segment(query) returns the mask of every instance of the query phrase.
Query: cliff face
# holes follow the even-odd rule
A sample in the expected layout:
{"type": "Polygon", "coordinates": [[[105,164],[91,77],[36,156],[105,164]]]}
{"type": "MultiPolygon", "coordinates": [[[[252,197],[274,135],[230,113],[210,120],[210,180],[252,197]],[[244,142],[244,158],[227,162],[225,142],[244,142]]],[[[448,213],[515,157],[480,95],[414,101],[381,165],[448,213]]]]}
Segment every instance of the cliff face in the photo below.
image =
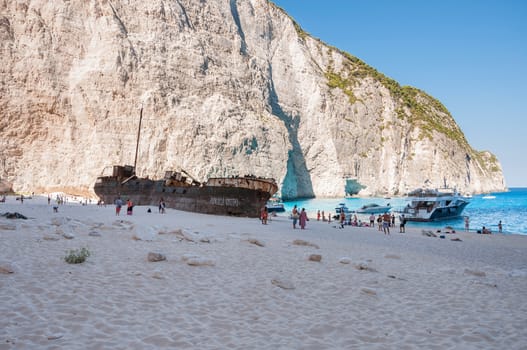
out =
{"type": "Polygon", "coordinates": [[[469,192],[495,191],[506,189],[500,164],[492,154],[473,150],[449,113],[439,102],[417,89],[402,87],[359,60],[308,36],[280,9],[266,0],[160,0],[146,1],[92,0],[88,1],[0,0],[0,179],[19,191],[63,191],[89,195],[97,176],[108,166],[115,164],[133,164],[140,108],[144,115],[138,158],[138,174],[154,178],[163,176],[165,170],[181,167],[199,179],[215,176],[254,174],[278,179],[283,197],[344,196],[344,185],[365,195],[402,194],[417,187],[439,187],[445,184],[469,192]]]}

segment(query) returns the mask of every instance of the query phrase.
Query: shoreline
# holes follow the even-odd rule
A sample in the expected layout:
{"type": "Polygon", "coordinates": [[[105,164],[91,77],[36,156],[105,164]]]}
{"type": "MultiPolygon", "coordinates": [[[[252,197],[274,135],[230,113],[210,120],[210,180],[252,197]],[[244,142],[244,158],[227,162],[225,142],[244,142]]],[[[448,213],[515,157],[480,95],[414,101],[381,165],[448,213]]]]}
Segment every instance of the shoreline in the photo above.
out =
{"type": "MultiPolygon", "coordinates": [[[[435,225],[435,222],[425,222],[426,227],[419,227],[424,223],[420,222],[407,221],[406,229],[417,230],[420,232],[424,230],[429,231],[431,230],[435,233],[445,230],[446,227],[453,227],[443,221],[443,225],[439,220],[437,227],[429,227],[435,225]],[[418,227],[412,227],[415,223],[418,227]]],[[[79,196],[64,195],[65,201],[62,205],[70,205],[74,206],[78,205],[85,206],[96,206],[96,201],[91,198],[79,196]]],[[[41,205],[46,204],[47,196],[40,194],[36,194],[25,198],[27,204],[33,203],[41,205]],[[34,199],[36,201],[30,202],[34,199]]],[[[21,204],[17,198],[21,195],[16,195],[6,195],[7,203],[0,203],[0,209],[7,204],[12,203],[21,204]]],[[[307,208],[306,211],[311,222],[316,222],[317,210],[307,208]]],[[[497,232],[493,231],[491,235],[515,235],[526,236],[526,234],[514,232],[497,232]]],[[[369,224],[369,214],[364,214],[356,213],[358,219],[364,223],[369,224]]],[[[482,234],[477,232],[482,229],[469,229],[469,231],[453,228],[458,233],[465,233],[482,234]]],[[[284,212],[276,214],[279,217],[287,218],[290,214],[288,210],[284,212]]],[[[150,207],[153,212],[159,209],[153,205],[148,206],[138,206],[146,208],[150,207]]],[[[397,215],[394,229],[399,230],[399,221],[397,215]]],[[[179,211],[185,213],[203,215],[211,215],[192,212],[179,211]]],[[[52,196],[50,206],[56,205],[56,201],[52,196]]],[[[332,219],[330,225],[337,225],[338,220],[332,219]]],[[[245,217],[227,216],[223,216],[227,218],[243,218],[245,217]]],[[[113,207],[113,204],[106,204],[106,207],[113,207]]],[[[321,219],[320,223],[329,224],[321,219]]],[[[332,211],[332,215],[336,214],[332,211]]],[[[369,228],[363,226],[361,228],[369,228]]],[[[345,227],[348,228],[347,224],[345,227]]]]}
{"type": "Polygon", "coordinates": [[[520,349],[527,341],[523,326],[527,316],[523,295],[527,287],[527,237],[523,235],[466,233],[446,234],[445,239],[424,236],[419,229],[407,228],[407,233],[400,233],[397,226],[389,236],[367,227],[336,228],[337,224],[310,220],[305,230],[294,229],[286,214],[272,218],[268,225],[262,225],[258,219],[216,216],[167,209],[164,215],[152,206],[134,208],[134,214],[115,216],[114,205],[103,207],[73,203],[60,206],[56,214],[43,198],[20,203],[10,201],[0,204],[0,213],[16,211],[29,217],[27,221],[0,218],[0,267],[10,268],[14,273],[0,274],[0,314],[0,342],[5,349],[63,347],[75,349],[95,348],[273,349],[406,348],[520,349]],[[63,260],[67,250],[87,247],[92,254],[83,264],[68,264],[63,260]],[[164,254],[166,261],[148,262],[149,252],[164,254]],[[320,261],[310,260],[314,255],[320,256],[320,261]]]}

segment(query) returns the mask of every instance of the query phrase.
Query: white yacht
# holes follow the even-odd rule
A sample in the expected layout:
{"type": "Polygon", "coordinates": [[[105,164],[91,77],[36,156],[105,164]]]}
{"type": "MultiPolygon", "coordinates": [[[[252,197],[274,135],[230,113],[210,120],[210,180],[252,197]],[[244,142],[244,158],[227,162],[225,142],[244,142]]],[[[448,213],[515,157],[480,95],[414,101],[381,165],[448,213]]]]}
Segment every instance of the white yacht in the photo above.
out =
{"type": "Polygon", "coordinates": [[[459,217],[464,209],[469,203],[468,199],[460,194],[454,189],[443,188],[434,190],[428,189],[418,189],[409,193],[407,199],[409,202],[406,207],[402,208],[399,213],[404,215],[405,219],[409,221],[435,221],[459,217]]]}

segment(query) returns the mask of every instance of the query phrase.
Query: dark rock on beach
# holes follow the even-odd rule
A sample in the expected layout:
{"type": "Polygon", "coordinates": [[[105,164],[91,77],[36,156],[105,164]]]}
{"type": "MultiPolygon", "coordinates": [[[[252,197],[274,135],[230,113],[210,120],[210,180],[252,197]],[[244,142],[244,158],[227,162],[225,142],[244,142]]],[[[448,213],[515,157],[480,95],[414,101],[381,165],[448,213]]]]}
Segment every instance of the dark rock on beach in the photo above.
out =
{"type": "Polygon", "coordinates": [[[12,213],[8,212],[1,215],[9,219],[22,219],[26,220],[27,218],[27,217],[17,212],[12,213]]]}

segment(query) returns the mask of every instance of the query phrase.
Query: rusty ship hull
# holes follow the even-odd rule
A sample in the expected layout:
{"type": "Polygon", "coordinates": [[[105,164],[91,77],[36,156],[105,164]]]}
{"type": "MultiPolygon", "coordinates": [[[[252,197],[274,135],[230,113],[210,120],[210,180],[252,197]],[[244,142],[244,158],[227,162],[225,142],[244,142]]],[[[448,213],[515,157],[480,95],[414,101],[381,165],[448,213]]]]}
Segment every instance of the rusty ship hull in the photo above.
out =
{"type": "Polygon", "coordinates": [[[136,205],[153,206],[158,206],[161,199],[165,202],[166,207],[184,211],[209,214],[250,217],[259,217],[262,209],[270,198],[278,189],[274,179],[252,177],[214,178],[209,179],[204,183],[200,183],[194,180],[190,181],[179,173],[169,173],[164,179],[154,180],[146,178],[140,178],[134,175],[133,170],[123,171],[123,167],[116,166],[112,176],[104,176],[98,177],[93,190],[101,200],[108,204],[113,204],[118,197],[125,201],[129,199],[136,205]]]}

